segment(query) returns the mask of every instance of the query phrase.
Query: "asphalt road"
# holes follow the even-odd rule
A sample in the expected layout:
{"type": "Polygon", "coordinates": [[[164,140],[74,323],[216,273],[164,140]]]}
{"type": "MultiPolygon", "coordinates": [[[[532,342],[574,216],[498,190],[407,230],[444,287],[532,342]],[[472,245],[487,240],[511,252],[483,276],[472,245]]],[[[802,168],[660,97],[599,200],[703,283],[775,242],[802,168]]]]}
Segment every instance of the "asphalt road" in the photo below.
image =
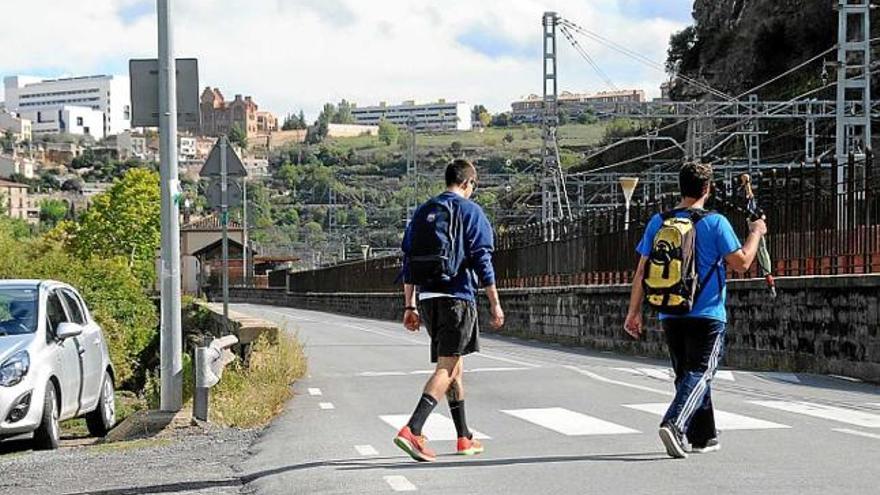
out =
{"type": "Polygon", "coordinates": [[[713,384],[723,450],[675,461],[667,457],[656,434],[660,416],[671,396],[672,385],[665,362],[554,346],[483,332],[483,353],[465,358],[468,425],[485,437],[486,453],[473,457],[454,456],[454,432],[445,401],[438,405],[425,431],[439,455],[437,463],[416,463],[392,445],[392,437],[414,408],[430,370],[426,333],[408,334],[399,324],[276,307],[239,304],[233,309],[280,323],[299,334],[309,357],[309,376],[297,384],[297,397],[252,446],[250,458],[241,466],[245,492],[264,494],[385,494],[403,491],[444,494],[620,493],[624,494],[709,493],[876,494],[880,483],[880,387],[836,377],[722,370],[713,384]]]}

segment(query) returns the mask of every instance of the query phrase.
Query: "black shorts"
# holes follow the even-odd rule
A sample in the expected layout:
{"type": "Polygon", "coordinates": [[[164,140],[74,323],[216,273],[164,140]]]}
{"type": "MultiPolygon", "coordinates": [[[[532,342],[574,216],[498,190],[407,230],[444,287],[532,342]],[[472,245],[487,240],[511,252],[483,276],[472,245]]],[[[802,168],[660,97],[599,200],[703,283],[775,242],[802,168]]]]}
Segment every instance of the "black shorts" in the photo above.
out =
{"type": "Polygon", "coordinates": [[[428,299],[420,302],[420,312],[424,323],[431,338],[431,362],[436,364],[438,357],[449,357],[462,356],[479,351],[479,332],[476,306],[474,302],[448,297],[441,297],[428,299]]]}

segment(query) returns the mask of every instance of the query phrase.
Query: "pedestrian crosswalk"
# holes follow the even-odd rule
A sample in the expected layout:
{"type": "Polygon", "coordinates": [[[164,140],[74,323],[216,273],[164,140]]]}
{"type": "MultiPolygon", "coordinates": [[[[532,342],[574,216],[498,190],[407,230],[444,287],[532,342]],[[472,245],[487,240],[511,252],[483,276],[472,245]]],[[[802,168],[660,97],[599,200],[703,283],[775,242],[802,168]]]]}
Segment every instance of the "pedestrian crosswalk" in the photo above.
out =
{"type": "Polygon", "coordinates": [[[869,413],[867,412],[820,404],[805,402],[775,401],[749,401],[753,404],[769,408],[813,417],[823,419],[835,421],[868,428],[880,428],[880,414],[869,413]]]}
{"type": "MultiPolygon", "coordinates": [[[[428,438],[434,440],[455,440],[457,436],[454,424],[450,418],[438,413],[433,413],[429,417],[424,426],[422,432],[428,438]]],[[[409,414],[393,414],[391,415],[381,415],[380,419],[397,431],[407,424],[409,418],[409,414]]],[[[491,437],[471,428],[474,438],[481,439],[488,439],[491,437]]]]}
{"type": "MultiPolygon", "coordinates": [[[[480,431],[472,430],[477,439],[489,439],[491,435],[495,436],[487,424],[492,424],[491,415],[496,414],[518,420],[521,427],[511,429],[507,427],[502,430],[507,434],[511,431],[519,432],[526,428],[537,428],[570,437],[653,433],[668,406],[666,402],[619,404],[619,409],[602,407],[599,413],[592,410],[586,412],[557,406],[497,410],[487,413],[483,411],[478,415],[484,423],[474,424],[480,431]],[[626,411],[637,411],[655,416],[655,421],[638,420],[639,415],[627,414],[626,411]]],[[[739,402],[746,411],[715,410],[716,427],[721,431],[791,430],[808,431],[814,429],[816,419],[828,421],[828,431],[835,431],[874,440],[880,440],[880,433],[855,429],[839,428],[840,424],[869,429],[880,428],[880,414],[860,409],[797,401],[773,400],[750,400],[739,402]]],[[[422,432],[431,440],[455,440],[456,434],[454,425],[450,418],[436,411],[429,418],[422,432]]],[[[387,414],[378,416],[385,423],[396,431],[408,422],[409,414],[387,414]]]]}
{"type": "MultiPolygon", "coordinates": [[[[717,428],[722,431],[737,430],[783,429],[790,428],[790,426],[761,419],[719,410],[715,409],[714,413],[717,428]]],[[[654,414],[660,417],[664,415],[669,405],[665,403],[650,403],[648,404],[639,404],[625,405],[625,407],[654,414]]]]}
{"type": "Polygon", "coordinates": [[[547,428],[567,436],[640,433],[638,431],[624,426],[560,407],[544,408],[502,410],[501,412],[540,426],[547,428]]]}
{"type": "MultiPolygon", "coordinates": [[[[634,368],[628,367],[616,367],[610,369],[638,376],[645,376],[656,379],[666,381],[673,381],[675,377],[673,370],[669,368],[655,367],[638,367],[634,368]]],[[[715,373],[714,379],[724,381],[736,381],[733,371],[729,370],[720,370],[715,373]]]]}

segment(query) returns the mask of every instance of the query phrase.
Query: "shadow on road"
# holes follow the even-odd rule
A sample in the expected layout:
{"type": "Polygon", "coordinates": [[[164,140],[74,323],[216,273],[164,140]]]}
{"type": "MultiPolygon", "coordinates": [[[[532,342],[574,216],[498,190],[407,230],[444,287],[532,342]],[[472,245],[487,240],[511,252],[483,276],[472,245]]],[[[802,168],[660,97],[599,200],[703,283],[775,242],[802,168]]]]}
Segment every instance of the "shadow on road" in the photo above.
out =
{"type": "Polygon", "coordinates": [[[624,454],[607,454],[560,456],[543,456],[515,458],[451,460],[459,457],[454,455],[443,456],[435,463],[417,463],[403,456],[323,460],[280,467],[247,474],[232,479],[182,482],[157,485],[130,487],[84,492],[70,493],[66,495],[125,495],[134,493],[145,494],[157,494],[225,487],[241,486],[265,478],[291,472],[327,467],[335,467],[342,471],[397,469],[471,468],[571,462],[655,462],[671,459],[664,454],[654,453],[628,453],[624,454]]]}

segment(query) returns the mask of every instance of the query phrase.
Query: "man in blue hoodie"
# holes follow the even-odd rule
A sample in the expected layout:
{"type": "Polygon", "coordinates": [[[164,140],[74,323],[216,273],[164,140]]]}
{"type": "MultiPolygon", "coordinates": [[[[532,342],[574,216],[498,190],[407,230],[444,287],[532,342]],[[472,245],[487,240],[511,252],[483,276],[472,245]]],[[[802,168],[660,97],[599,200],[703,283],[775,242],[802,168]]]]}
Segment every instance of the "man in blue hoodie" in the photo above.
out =
{"type": "Polygon", "coordinates": [[[493,230],[481,207],[469,199],[474,194],[477,184],[477,171],[469,161],[457,159],[448,166],[445,173],[447,190],[434,199],[448,203],[461,227],[456,230],[455,246],[462,246],[463,259],[458,272],[447,282],[441,282],[426,286],[413,285],[409,265],[413,245],[420,240],[415,238],[411,224],[407,229],[402,244],[404,255],[404,327],[415,333],[424,322],[431,339],[431,359],[436,365],[436,370],[427,383],[417,406],[408,423],[400,431],[394,440],[397,445],[417,461],[433,461],[437,456],[427,445],[422,428],[429,415],[445,394],[458,435],[457,454],[474,455],[482,452],[483,448],[468,429],[465,417],[463,375],[463,356],[479,351],[479,334],[476,304],[477,283],[485,289],[489,302],[492,326],[497,329],[503,325],[504,316],[495,283],[492,255],[494,249],[493,230]]]}

